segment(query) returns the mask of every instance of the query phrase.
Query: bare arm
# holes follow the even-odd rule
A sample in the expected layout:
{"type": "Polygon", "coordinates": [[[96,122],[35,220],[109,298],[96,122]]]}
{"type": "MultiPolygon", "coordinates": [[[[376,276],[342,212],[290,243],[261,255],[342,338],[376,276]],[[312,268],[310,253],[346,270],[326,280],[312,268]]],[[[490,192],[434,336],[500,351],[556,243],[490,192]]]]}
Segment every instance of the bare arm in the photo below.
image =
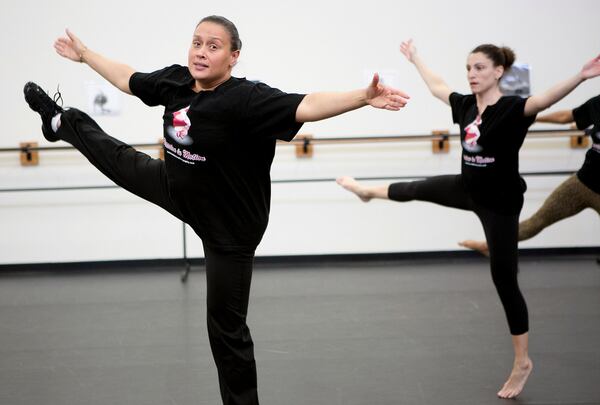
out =
{"type": "Polygon", "coordinates": [[[430,70],[424,63],[417,54],[416,48],[413,44],[412,39],[401,43],[400,51],[406,56],[407,60],[415,65],[420,75],[425,82],[433,96],[439,99],[448,105],[450,104],[449,97],[452,91],[441,77],[430,70]]]}
{"type": "Polygon", "coordinates": [[[91,50],[84,45],[80,39],[67,29],[66,31],[67,37],[61,37],[55,41],[54,46],[57,53],[62,56],[73,61],[85,63],[120,90],[128,94],[132,94],[129,85],[129,80],[131,76],[135,71],[132,67],[112,60],[107,58],[102,55],[91,50]]]}
{"type": "Polygon", "coordinates": [[[600,75],[600,55],[585,64],[581,70],[581,71],[572,77],[554,86],[542,94],[533,96],[528,99],[525,105],[525,109],[524,113],[527,117],[533,115],[549,107],[563,98],[584,81],[597,76],[600,75]]]}
{"type": "Polygon", "coordinates": [[[570,123],[574,121],[572,110],[562,110],[551,113],[545,114],[537,117],[536,122],[564,124],[570,123]]]}
{"type": "Polygon", "coordinates": [[[379,76],[375,74],[371,83],[366,89],[357,90],[345,92],[322,92],[312,93],[305,96],[299,105],[296,111],[296,122],[308,122],[317,121],[332,117],[369,105],[375,108],[397,111],[407,104],[408,95],[403,92],[383,85],[379,83],[379,76]]]}

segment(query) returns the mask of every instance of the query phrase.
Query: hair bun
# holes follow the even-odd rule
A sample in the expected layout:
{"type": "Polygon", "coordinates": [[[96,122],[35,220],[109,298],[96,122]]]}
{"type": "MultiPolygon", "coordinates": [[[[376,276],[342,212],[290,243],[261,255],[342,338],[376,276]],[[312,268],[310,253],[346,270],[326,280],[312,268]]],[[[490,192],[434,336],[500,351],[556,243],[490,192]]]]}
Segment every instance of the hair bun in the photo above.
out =
{"type": "Polygon", "coordinates": [[[503,65],[506,71],[507,70],[513,65],[513,64],[515,60],[516,56],[514,52],[511,48],[504,46],[503,45],[500,49],[501,51],[504,55],[505,62],[503,65]]]}

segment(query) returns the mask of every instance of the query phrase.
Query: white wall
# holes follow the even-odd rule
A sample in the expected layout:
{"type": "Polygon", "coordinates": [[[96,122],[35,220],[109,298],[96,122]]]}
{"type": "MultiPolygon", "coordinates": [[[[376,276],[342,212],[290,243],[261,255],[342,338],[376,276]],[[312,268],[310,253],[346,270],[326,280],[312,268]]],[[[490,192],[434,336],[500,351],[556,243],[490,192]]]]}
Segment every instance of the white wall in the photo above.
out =
{"type": "MultiPolygon", "coordinates": [[[[31,79],[52,91],[59,83],[66,105],[86,106],[85,82],[100,80],[89,68],[60,58],[53,52],[52,41],[69,26],[89,47],[146,72],[173,63],[185,64],[189,38],[198,19],[209,14],[223,14],[236,23],[244,44],[241,60],[234,74],[260,80],[290,92],[350,89],[365,86],[365,71],[378,70],[397,76],[398,86],[413,96],[407,109],[397,113],[364,109],[322,122],[305,125],[301,132],[319,137],[429,133],[433,129],[448,128],[455,132],[448,108],[431,97],[413,67],[398,52],[399,41],[413,37],[423,58],[458,91],[468,91],[463,63],[470,49],[483,42],[509,45],[517,52],[517,60],[531,64],[533,92],[539,92],[576,72],[583,63],[600,52],[599,2],[591,0],[560,2],[510,0],[492,3],[477,1],[374,1],[362,4],[338,1],[285,2],[272,0],[245,2],[221,1],[208,5],[204,2],[180,0],[176,7],[154,1],[89,1],[59,0],[51,2],[4,0],[0,18],[0,72],[3,100],[0,118],[3,128],[0,147],[15,147],[19,142],[35,140],[46,145],[39,131],[40,121],[28,108],[22,98],[22,84],[31,79]]],[[[0,193],[0,263],[49,262],[177,257],[181,255],[181,224],[152,206],[118,189],[62,192],[0,193]]],[[[274,184],[271,222],[258,254],[275,255],[452,250],[459,239],[483,235],[474,215],[421,203],[396,204],[380,201],[364,204],[332,183],[274,184]]],[[[432,155],[428,143],[401,143],[372,145],[318,146],[313,160],[296,160],[291,147],[280,146],[273,168],[273,179],[306,178],[333,178],[344,173],[356,176],[401,176],[459,172],[459,145],[453,143],[450,155],[432,155]]],[[[0,188],[39,186],[110,184],[74,152],[42,153],[40,167],[21,168],[16,154],[0,154],[0,188]]],[[[122,96],[122,115],[97,119],[107,132],[128,142],[155,142],[161,135],[161,109],[147,107],[133,97],[122,96]]],[[[568,149],[567,140],[528,140],[521,154],[523,171],[576,170],[581,164],[584,151],[568,149]]],[[[597,246],[599,225],[596,213],[586,212],[552,227],[523,247],[597,246]]],[[[523,217],[533,212],[563,177],[527,178],[529,185],[523,217]]],[[[600,79],[585,83],[553,108],[572,108],[599,92],[600,79]]],[[[201,256],[200,242],[190,234],[190,255],[201,256]]]]}

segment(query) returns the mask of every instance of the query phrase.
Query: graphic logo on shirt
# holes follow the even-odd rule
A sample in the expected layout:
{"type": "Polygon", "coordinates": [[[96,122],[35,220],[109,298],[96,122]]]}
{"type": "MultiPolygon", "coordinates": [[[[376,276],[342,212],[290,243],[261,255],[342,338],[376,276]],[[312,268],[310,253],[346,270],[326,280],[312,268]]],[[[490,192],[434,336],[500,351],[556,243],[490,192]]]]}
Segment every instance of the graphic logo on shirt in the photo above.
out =
{"type": "Polygon", "coordinates": [[[465,137],[462,143],[464,149],[470,152],[481,152],[482,148],[477,142],[480,137],[479,125],[481,125],[482,121],[480,116],[477,116],[475,120],[472,123],[465,127],[465,137]]]}
{"type": "Polygon", "coordinates": [[[180,144],[186,145],[190,145],[193,143],[193,139],[188,135],[189,130],[191,126],[191,122],[187,114],[190,107],[189,106],[184,108],[173,113],[173,126],[168,126],[167,131],[168,135],[172,137],[174,140],[180,144]]]}

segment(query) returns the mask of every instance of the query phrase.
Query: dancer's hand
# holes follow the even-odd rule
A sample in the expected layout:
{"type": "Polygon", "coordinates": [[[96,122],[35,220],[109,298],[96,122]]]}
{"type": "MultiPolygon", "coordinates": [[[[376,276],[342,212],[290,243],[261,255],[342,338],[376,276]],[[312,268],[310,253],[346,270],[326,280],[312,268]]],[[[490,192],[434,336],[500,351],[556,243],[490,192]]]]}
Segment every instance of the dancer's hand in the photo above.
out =
{"type": "Polygon", "coordinates": [[[372,81],[367,89],[366,98],[366,102],[373,107],[392,111],[396,111],[405,106],[410,97],[404,92],[384,85],[379,82],[379,75],[375,73],[372,81]]]}
{"type": "Polygon", "coordinates": [[[403,41],[400,46],[400,50],[402,54],[404,54],[408,61],[412,63],[414,63],[414,59],[417,53],[417,50],[413,43],[413,42],[412,38],[407,41],[403,41]]]}
{"type": "Polygon", "coordinates": [[[56,40],[54,44],[54,47],[57,53],[61,56],[76,62],[82,62],[83,55],[87,48],[78,37],[73,34],[69,29],[66,29],[66,33],[67,37],[61,37],[56,40]]]}
{"type": "Polygon", "coordinates": [[[600,75],[600,55],[598,55],[598,56],[586,63],[583,67],[581,71],[581,74],[584,79],[588,79],[593,78],[599,75],[600,75]]]}

